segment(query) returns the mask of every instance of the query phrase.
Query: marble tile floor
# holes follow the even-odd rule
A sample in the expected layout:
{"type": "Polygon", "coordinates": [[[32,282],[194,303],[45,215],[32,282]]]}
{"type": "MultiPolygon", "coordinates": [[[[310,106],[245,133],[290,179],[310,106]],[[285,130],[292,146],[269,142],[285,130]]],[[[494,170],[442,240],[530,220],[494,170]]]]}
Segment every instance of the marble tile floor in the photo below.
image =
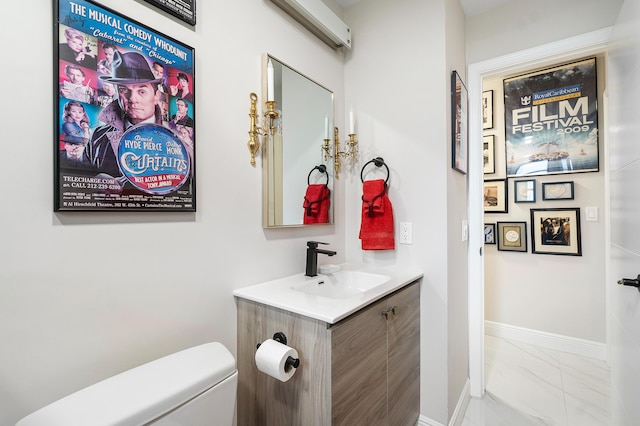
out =
{"type": "Polygon", "coordinates": [[[466,411],[462,426],[532,426],[536,425],[571,426],[610,426],[610,373],[606,362],[594,359],[491,336],[485,336],[485,379],[486,393],[483,399],[472,398],[466,411]]]}

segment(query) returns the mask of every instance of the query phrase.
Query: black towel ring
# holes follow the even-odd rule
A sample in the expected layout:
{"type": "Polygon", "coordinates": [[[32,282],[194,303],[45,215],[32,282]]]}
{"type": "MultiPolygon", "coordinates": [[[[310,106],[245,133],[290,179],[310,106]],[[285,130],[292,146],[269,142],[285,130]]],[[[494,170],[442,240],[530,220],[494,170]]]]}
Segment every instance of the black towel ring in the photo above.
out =
{"type": "Polygon", "coordinates": [[[387,176],[385,182],[385,188],[387,184],[389,179],[390,172],[388,167],[384,161],[385,160],[381,157],[377,157],[373,159],[364,164],[364,165],[361,170],[361,180],[364,184],[364,170],[366,166],[372,163],[377,167],[385,166],[387,172],[387,176]]]}
{"type": "Polygon", "coordinates": [[[329,181],[329,175],[327,171],[326,166],[323,164],[316,166],[309,172],[307,180],[309,186],[310,182],[310,177],[314,170],[318,170],[320,173],[324,173],[326,176],[327,181],[325,185],[328,185],[329,181]]]}

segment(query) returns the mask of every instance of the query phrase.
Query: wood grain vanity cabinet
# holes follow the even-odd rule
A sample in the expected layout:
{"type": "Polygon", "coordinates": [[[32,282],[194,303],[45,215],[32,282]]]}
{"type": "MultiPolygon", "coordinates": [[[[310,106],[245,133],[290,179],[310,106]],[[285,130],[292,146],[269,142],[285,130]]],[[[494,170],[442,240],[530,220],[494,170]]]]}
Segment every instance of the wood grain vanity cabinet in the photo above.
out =
{"type": "Polygon", "coordinates": [[[375,302],[335,324],[328,323],[244,299],[238,297],[238,368],[239,376],[237,406],[238,426],[269,425],[277,426],[340,425],[386,425],[401,426],[414,425],[419,417],[420,343],[420,281],[418,280],[375,302]],[[294,376],[287,382],[281,382],[257,370],[254,359],[257,344],[273,336],[279,330],[287,336],[289,346],[297,349],[301,364],[294,376]]]}

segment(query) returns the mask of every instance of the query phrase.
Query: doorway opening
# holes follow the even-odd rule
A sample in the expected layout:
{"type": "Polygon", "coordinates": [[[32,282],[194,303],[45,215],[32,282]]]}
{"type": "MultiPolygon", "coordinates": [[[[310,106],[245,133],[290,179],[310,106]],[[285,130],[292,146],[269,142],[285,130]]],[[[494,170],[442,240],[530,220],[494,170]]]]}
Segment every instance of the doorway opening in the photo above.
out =
{"type": "MultiPolygon", "coordinates": [[[[484,224],[483,199],[483,178],[482,143],[469,143],[469,230],[470,228],[468,277],[469,295],[469,354],[470,396],[479,398],[483,396],[485,388],[484,375],[484,268],[483,246],[484,224]]],[[[536,68],[556,62],[562,62],[605,51],[612,29],[607,28],[577,36],[507,55],[469,65],[467,74],[468,80],[467,85],[469,93],[469,141],[482,141],[482,113],[481,109],[482,89],[482,80],[487,77],[516,72],[529,68],[536,68]]]]}

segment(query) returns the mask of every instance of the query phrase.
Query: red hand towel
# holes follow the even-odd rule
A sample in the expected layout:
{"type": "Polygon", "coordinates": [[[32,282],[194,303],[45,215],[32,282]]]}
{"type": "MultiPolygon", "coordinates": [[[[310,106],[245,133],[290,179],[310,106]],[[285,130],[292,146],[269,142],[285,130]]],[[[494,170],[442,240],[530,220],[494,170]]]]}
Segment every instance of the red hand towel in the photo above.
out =
{"type": "Polygon", "coordinates": [[[381,180],[370,180],[363,183],[363,193],[366,185],[366,192],[362,195],[363,205],[363,213],[384,213],[384,206],[383,197],[386,193],[385,181],[381,180]]]}
{"type": "Polygon", "coordinates": [[[328,223],[329,221],[330,191],[326,184],[309,184],[305,194],[303,206],[304,210],[303,215],[303,224],[328,223]]]}
{"type": "Polygon", "coordinates": [[[387,194],[387,189],[383,180],[372,180],[363,182],[363,203],[361,227],[359,236],[363,250],[391,250],[395,249],[394,229],[394,223],[392,206],[387,194]],[[381,202],[381,208],[376,209],[375,204],[370,208],[374,198],[379,195],[381,202]]]}

